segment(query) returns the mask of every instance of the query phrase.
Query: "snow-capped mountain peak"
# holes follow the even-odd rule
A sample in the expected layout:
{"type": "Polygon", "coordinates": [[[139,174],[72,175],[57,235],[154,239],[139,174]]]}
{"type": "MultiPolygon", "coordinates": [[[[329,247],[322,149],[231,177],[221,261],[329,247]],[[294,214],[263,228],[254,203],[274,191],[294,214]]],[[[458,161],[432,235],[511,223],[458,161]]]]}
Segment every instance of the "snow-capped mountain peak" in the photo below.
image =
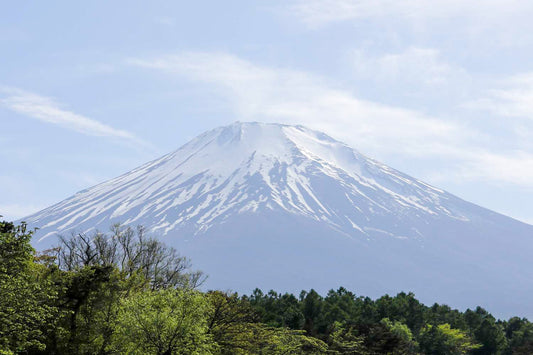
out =
{"type": "MultiPolygon", "coordinates": [[[[121,176],[83,191],[56,205],[27,218],[30,224],[40,224],[42,237],[73,229],[83,231],[100,228],[112,221],[128,224],[142,224],[154,233],[165,235],[185,227],[198,235],[235,214],[252,213],[262,209],[267,209],[299,215],[326,223],[348,235],[369,237],[377,232],[399,237],[421,237],[418,228],[407,227],[391,229],[380,222],[377,226],[372,220],[389,213],[411,219],[442,215],[467,221],[468,215],[449,203],[450,195],[366,157],[350,147],[322,133],[299,126],[275,124],[237,122],[204,133],[175,151],[121,176]]],[[[394,220],[393,225],[406,224],[394,220]]]]}

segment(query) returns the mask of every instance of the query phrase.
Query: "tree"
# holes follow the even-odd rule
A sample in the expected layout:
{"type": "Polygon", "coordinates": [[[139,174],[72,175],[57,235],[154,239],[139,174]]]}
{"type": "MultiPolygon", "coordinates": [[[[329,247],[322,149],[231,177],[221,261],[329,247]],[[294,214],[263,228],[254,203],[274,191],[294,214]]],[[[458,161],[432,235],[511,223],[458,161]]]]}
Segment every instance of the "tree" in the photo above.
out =
{"type": "Polygon", "coordinates": [[[24,223],[16,226],[11,222],[0,222],[0,349],[15,353],[41,350],[45,350],[45,343],[46,331],[57,311],[53,304],[56,294],[48,277],[48,271],[45,267],[34,262],[34,251],[30,244],[32,232],[28,231],[24,223]]]}
{"type": "Polygon", "coordinates": [[[405,324],[398,321],[391,322],[388,318],[383,318],[380,323],[386,326],[396,339],[398,340],[395,349],[391,352],[394,354],[414,354],[416,349],[417,349],[418,345],[414,340],[413,335],[409,327],[405,324]]]}
{"type": "Polygon", "coordinates": [[[294,295],[286,293],[282,295],[272,290],[265,295],[261,290],[256,289],[250,297],[244,297],[260,316],[262,322],[275,327],[288,327],[292,329],[301,329],[304,321],[304,317],[298,300],[294,295]]]}
{"type": "Polygon", "coordinates": [[[284,355],[293,354],[297,355],[304,354],[326,354],[328,349],[327,344],[317,338],[305,336],[305,331],[299,330],[293,330],[286,328],[271,327],[261,323],[249,323],[243,325],[239,334],[240,341],[239,342],[240,346],[228,354],[235,355],[246,355],[250,354],[273,355],[284,355]]]}
{"type": "Polygon", "coordinates": [[[439,325],[426,325],[421,331],[419,338],[420,349],[424,354],[439,355],[446,355],[465,354],[473,350],[481,348],[481,346],[477,344],[469,337],[467,333],[461,330],[451,328],[449,324],[443,324],[439,325]]]}
{"type": "Polygon", "coordinates": [[[334,354],[344,354],[365,355],[369,353],[364,344],[364,337],[358,335],[354,328],[346,325],[339,322],[335,322],[328,340],[329,350],[334,354]]]}
{"type": "Polygon", "coordinates": [[[506,324],[506,336],[509,341],[509,353],[516,354],[524,354],[524,355],[533,353],[533,324],[526,319],[525,318],[513,317],[506,324]]]}
{"type": "Polygon", "coordinates": [[[319,332],[319,328],[321,324],[322,316],[322,309],[323,305],[322,302],[322,298],[315,290],[311,289],[308,293],[301,293],[302,305],[302,310],[304,317],[304,322],[303,329],[307,331],[311,336],[315,336],[319,332]]]}
{"type": "Polygon", "coordinates": [[[379,317],[379,319],[388,318],[394,321],[399,321],[406,324],[416,335],[424,324],[424,307],[415,297],[413,293],[407,293],[402,292],[393,297],[386,295],[376,300],[376,306],[379,317]]]}
{"type": "Polygon", "coordinates": [[[111,236],[97,232],[90,236],[83,234],[75,234],[68,238],[60,236],[57,251],[57,263],[61,269],[71,271],[85,266],[98,265],[102,266],[115,265],[126,278],[141,274],[153,290],[171,287],[184,287],[197,288],[205,281],[206,277],[201,271],[190,271],[191,263],[187,258],[180,256],[174,248],[168,246],[154,238],[146,237],[144,227],[138,227],[136,231],[129,227],[123,227],[118,223],[111,228],[111,236]]]}
{"type": "Polygon", "coordinates": [[[412,351],[415,345],[412,341],[405,339],[409,337],[409,333],[404,330],[404,326],[401,322],[393,323],[386,319],[378,323],[370,324],[354,324],[358,335],[362,336],[364,340],[364,346],[371,354],[412,354],[412,351]]]}
{"type": "Polygon", "coordinates": [[[343,323],[349,321],[359,320],[360,310],[356,305],[356,300],[355,295],[341,286],[337,291],[330,290],[324,300],[323,311],[323,322],[327,324],[328,332],[332,332],[335,327],[335,322],[343,323]]]}
{"type": "Polygon", "coordinates": [[[115,343],[116,348],[122,353],[135,354],[155,354],[160,355],[183,354],[210,354],[218,348],[208,332],[208,315],[211,310],[207,298],[198,291],[187,289],[160,289],[162,290],[146,291],[131,295],[122,301],[119,316],[116,324],[115,343]]]}
{"type": "Polygon", "coordinates": [[[431,324],[443,324],[448,323],[452,328],[464,330],[468,330],[469,327],[465,320],[464,314],[457,310],[453,309],[446,305],[440,305],[435,303],[427,310],[426,315],[426,321],[431,324]]]}
{"type": "Polygon", "coordinates": [[[62,310],[51,333],[48,338],[49,350],[59,353],[91,354],[96,353],[103,354],[113,350],[112,341],[119,312],[121,300],[127,299],[129,295],[150,290],[158,290],[168,288],[194,288],[200,284],[204,278],[202,272],[190,272],[190,263],[186,258],[179,256],[175,250],[154,239],[145,236],[143,228],[138,228],[136,232],[130,228],[125,228],[117,225],[112,228],[112,235],[107,235],[97,232],[90,236],[83,234],[72,235],[70,238],[60,237],[58,247],[52,250],[60,271],[56,277],[55,282],[59,291],[58,306],[62,310]]]}
{"type": "Polygon", "coordinates": [[[258,317],[248,301],[243,301],[235,294],[230,294],[219,291],[212,291],[207,294],[209,302],[211,306],[207,321],[208,327],[207,333],[211,335],[213,339],[219,346],[221,354],[236,354],[250,348],[251,341],[248,326],[249,324],[258,322],[258,317]]]}
{"type": "MultiPolygon", "coordinates": [[[[275,327],[264,324],[258,322],[259,318],[249,298],[239,299],[236,294],[228,294],[218,291],[208,292],[209,299],[212,306],[208,322],[208,333],[212,335],[213,339],[217,344],[221,354],[321,354],[326,352],[327,345],[320,340],[306,336],[304,331],[288,329],[284,326],[275,327]]],[[[253,297],[254,306],[264,301],[275,300],[272,304],[283,307],[285,300],[284,296],[278,297],[277,293],[271,292],[266,296],[257,289],[253,297]]]]}
{"type": "Polygon", "coordinates": [[[481,307],[477,307],[475,311],[468,309],[465,313],[465,319],[474,335],[475,339],[481,344],[481,347],[473,351],[473,353],[482,355],[487,354],[501,354],[507,346],[507,341],[501,325],[497,324],[495,319],[491,314],[481,307]]]}
{"type": "Polygon", "coordinates": [[[486,317],[488,318],[483,319],[481,323],[478,328],[474,332],[475,338],[482,346],[478,349],[474,351],[474,354],[481,354],[485,355],[492,354],[501,354],[507,346],[507,341],[500,325],[496,324],[495,320],[491,317],[486,317]]]}
{"type": "Polygon", "coordinates": [[[57,277],[55,281],[58,286],[59,294],[57,303],[61,310],[55,323],[54,329],[49,338],[49,351],[57,353],[88,354],[105,353],[110,344],[118,311],[118,305],[125,287],[117,269],[112,265],[103,266],[93,265],[66,272],[62,271],[57,277]]]}

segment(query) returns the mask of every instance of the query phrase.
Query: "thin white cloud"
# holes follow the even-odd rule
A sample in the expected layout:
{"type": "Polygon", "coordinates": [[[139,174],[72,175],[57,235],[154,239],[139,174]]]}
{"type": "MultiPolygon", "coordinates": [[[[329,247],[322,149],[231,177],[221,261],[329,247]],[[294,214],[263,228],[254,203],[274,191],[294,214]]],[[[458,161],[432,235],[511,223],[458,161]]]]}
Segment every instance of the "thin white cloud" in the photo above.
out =
{"type": "MultiPolygon", "coordinates": [[[[400,155],[423,159],[448,159],[461,164],[465,171],[472,169],[470,175],[464,177],[510,182],[531,187],[533,183],[533,167],[531,163],[531,154],[511,152],[492,153],[477,143],[487,138],[480,132],[456,122],[426,115],[416,111],[382,104],[358,98],[349,90],[341,88],[322,78],[300,71],[259,66],[237,57],[223,53],[205,53],[189,52],[149,59],[129,59],[131,65],[159,70],[192,80],[206,83],[219,89],[218,93],[231,102],[236,114],[243,120],[275,121],[296,124],[302,124],[328,133],[373,156],[380,157],[400,155]],[[505,169],[514,169],[514,173],[504,174],[505,169]],[[489,173],[491,168],[503,173],[489,173]],[[485,163],[491,167],[486,169],[485,163]]],[[[434,56],[433,52],[422,52],[422,55],[434,56]]]]}
{"type": "Polygon", "coordinates": [[[487,152],[479,152],[473,160],[472,160],[459,171],[459,175],[470,180],[474,180],[487,177],[491,180],[512,184],[517,184],[533,188],[532,180],[533,178],[533,154],[522,151],[518,151],[511,155],[505,155],[487,152]]]}
{"type": "Polygon", "coordinates": [[[427,173],[426,178],[437,184],[451,181],[470,182],[482,182],[491,184],[500,189],[502,185],[517,186],[526,190],[533,191],[533,153],[520,150],[504,153],[493,152],[476,147],[469,150],[462,150],[457,152],[461,154],[461,160],[456,159],[456,164],[450,168],[446,169],[445,173],[436,171],[427,173]]]}
{"type": "Polygon", "coordinates": [[[436,153],[463,135],[461,127],[409,110],[380,104],[356,98],[348,91],[334,87],[323,79],[304,72],[284,69],[275,69],[258,66],[234,56],[221,53],[189,53],[146,60],[134,59],[130,60],[130,64],[166,71],[194,80],[198,80],[218,86],[223,94],[232,102],[237,113],[242,120],[275,120],[305,125],[330,132],[343,139],[357,142],[359,147],[363,147],[372,152],[394,152],[401,146],[403,151],[418,155],[421,146],[425,146],[425,152],[432,151],[436,153]]]}
{"type": "Polygon", "coordinates": [[[501,82],[501,88],[489,91],[487,97],[466,104],[467,107],[488,111],[500,116],[525,118],[533,121],[533,72],[528,72],[513,76],[501,82]]]}
{"type": "Polygon", "coordinates": [[[290,5],[291,13],[309,26],[315,27],[337,22],[352,20],[369,19],[392,18],[407,20],[428,20],[462,18],[470,18],[483,23],[488,22],[495,23],[501,18],[518,17],[525,20],[524,11],[533,7],[530,1],[526,0],[433,0],[429,1],[425,0],[296,0],[290,5]]]}
{"type": "Polygon", "coordinates": [[[4,97],[0,99],[0,105],[15,112],[44,122],[53,124],[87,135],[113,138],[128,141],[134,143],[146,145],[146,143],[128,131],[117,129],[93,119],[84,116],[65,109],[61,108],[59,104],[49,97],[41,96],[33,93],[18,89],[10,88],[1,88],[0,92],[4,93],[4,97]]]}
{"type": "Polygon", "coordinates": [[[426,86],[441,86],[453,82],[461,81],[464,83],[469,81],[468,73],[462,68],[451,64],[442,59],[439,50],[432,48],[410,47],[402,51],[394,53],[387,53],[379,55],[372,55],[367,51],[360,49],[352,51],[352,63],[354,72],[357,77],[365,78],[382,83],[400,82],[405,87],[410,84],[426,86]]]}
{"type": "Polygon", "coordinates": [[[308,28],[313,30],[337,23],[351,23],[358,24],[357,28],[367,32],[367,38],[395,38],[412,43],[414,33],[416,39],[440,38],[467,46],[464,50],[472,52],[472,47],[525,47],[533,43],[533,24],[530,19],[533,12],[533,2],[529,0],[365,0],[294,0],[286,3],[279,11],[280,16],[288,16],[308,28]]]}

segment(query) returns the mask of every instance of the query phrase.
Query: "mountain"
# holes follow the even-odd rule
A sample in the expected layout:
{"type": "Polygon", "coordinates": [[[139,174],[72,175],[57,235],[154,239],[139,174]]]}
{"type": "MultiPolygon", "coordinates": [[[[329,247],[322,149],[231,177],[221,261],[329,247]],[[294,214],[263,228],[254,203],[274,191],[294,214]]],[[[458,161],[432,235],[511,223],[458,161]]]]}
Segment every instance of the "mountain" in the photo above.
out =
{"type": "Polygon", "coordinates": [[[502,316],[516,315],[532,316],[533,272],[533,227],[470,203],[375,161],[326,135],[301,126],[255,123],[237,123],[206,132],[175,151],[116,178],[82,191],[69,198],[24,219],[31,226],[38,227],[36,247],[41,248],[54,242],[56,233],[105,231],[114,223],[143,226],[193,260],[195,266],[210,275],[207,287],[249,292],[256,287],[294,292],[311,287],[323,292],[341,285],[363,295],[377,296],[400,291],[412,291],[425,302],[443,302],[455,307],[472,307],[479,304],[502,316]]]}

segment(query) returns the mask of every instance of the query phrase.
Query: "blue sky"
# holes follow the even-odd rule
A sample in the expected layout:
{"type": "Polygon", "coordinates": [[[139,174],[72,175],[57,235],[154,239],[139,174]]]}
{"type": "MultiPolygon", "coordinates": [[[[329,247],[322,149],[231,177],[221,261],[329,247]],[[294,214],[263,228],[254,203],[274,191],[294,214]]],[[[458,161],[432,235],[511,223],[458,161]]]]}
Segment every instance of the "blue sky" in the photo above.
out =
{"type": "Polygon", "coordinates": [[[141,164],[173,150],[205,130],[239,120],[302,124],[322,131],[395,168],[483,206],[533,224],[533,2],[516,0],[329,0],[286,0],[282,1],[193,1],[186,2],[96,1],[87,2],[55,1],[4,2],[0,7],[0,159],[0,213],[7,219],[19,218],[64,199],[75,192],[121,174],[141,164]]]}

